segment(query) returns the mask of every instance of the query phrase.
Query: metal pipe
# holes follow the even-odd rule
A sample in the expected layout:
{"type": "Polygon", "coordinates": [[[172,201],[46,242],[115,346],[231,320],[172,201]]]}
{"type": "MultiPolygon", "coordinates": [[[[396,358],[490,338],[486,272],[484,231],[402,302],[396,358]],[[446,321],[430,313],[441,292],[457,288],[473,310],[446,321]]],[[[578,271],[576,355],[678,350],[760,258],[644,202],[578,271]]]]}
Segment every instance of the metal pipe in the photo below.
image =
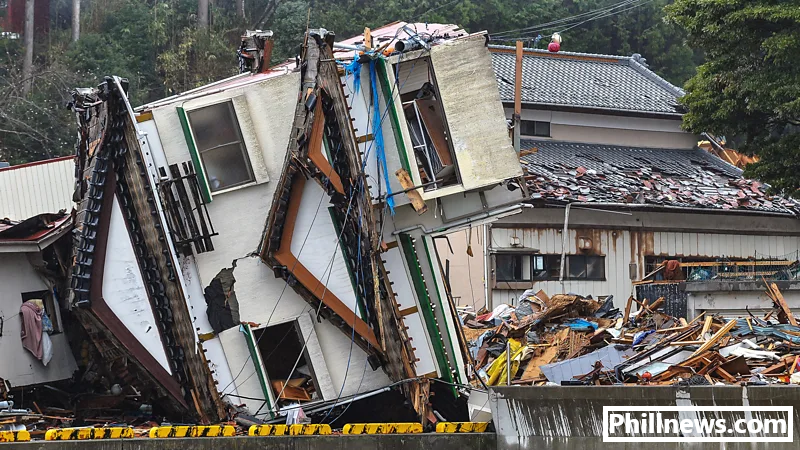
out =
{"type": "Polygon", "coordinates": [[[355,51],[365,51],[367,50],[365,46],[363,45],[352,45],[340,43],[334,43],[332,48],[337,48],[355,51]]]}
{"type": "Polygon", "coordinates": [[[569,215],[572,203],[567,203],[564,216],[564,223],[562,233],[562,249],[560,262],[560,266],[559,281],[561,284],[562,289],[562,293],[564,293],[564,284],[563,286],[564,278],[564,274],[566,254],[566,250],[568,230],[569,215]]]}
{"type": "Polygon", "coordinates": [[[487,310],[493,310],[491,299],[491,258],[490,254],[491,248],[490,242],[491,230],[491,224],[484,224],[482,227],[483,249],[484,269],[484,287],[485,303],[484,305],[487,310]]]}
{"type": "Polygon", "coordinates": [[[506,344],[507,367],[507,386],[511,386],[511,352],[510,343],[508,340],[506,344]]]}

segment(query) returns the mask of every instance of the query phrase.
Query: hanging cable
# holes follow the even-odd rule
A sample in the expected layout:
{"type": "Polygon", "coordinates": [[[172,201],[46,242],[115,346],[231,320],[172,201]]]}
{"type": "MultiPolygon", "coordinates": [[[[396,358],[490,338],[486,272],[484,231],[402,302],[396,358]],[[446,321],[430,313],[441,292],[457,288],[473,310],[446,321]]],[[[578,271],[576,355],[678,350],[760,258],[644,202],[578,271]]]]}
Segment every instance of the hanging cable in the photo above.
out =
{"type": "Polygon", "coordinates": [[[490,40],[512,40],[521,38],[528,39],[543,31],[581,23],[586,18],[608,13],[612,15],[619,12],[625,11],[614,11],[644,0],[625,0],[620,2],[593,10],[560,19],[528,27],[490,34],[490,40]]]}

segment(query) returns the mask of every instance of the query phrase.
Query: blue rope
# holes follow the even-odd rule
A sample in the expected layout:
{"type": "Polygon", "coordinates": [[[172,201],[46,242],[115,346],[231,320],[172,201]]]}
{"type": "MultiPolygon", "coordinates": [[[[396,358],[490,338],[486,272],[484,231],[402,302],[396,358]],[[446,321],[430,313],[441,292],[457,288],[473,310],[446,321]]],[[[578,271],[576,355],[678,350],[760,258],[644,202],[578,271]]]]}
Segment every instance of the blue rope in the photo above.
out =
{"type": "Polygon", "coordinates": [[[381,167],[387,192],[386,202],[392,215],[394,215],[394,199],[392,194],[387,165],[382,130],[382,123],[379,104],[379,98],[377,84],[376,60],[370,60],[370,77],[373,102],[373,121],[372,125],[373,137],[377,152],[377,157],[381,167]]]}

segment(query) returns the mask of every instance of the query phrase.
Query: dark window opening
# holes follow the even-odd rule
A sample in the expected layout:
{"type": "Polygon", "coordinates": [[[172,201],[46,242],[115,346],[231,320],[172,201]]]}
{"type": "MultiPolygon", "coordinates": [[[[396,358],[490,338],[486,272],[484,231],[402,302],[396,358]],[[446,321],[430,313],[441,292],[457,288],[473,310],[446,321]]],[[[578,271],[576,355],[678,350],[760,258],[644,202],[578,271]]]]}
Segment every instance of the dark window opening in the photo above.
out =
{"type": "MultiPolygon", "coordinates": [[[[496,281],[515,282],[553,280],[559,280],[561,268],[561,256],[557,254],[526,254],[500,253],[495,256],[496,274],[496,281]]],[[[565,279],[580,280],[605,280],[605,256],[591,255],[567,255],[565,263],[565,279]]]]}
{"type": "Polygon", "coordinates": [[[29,300],[41,300],[44,308],[44,311],[48,316],[53,326],[53,332],[50,334],[56,334],[62,331],[61,325],[58,319],[60,316],[57,310],[58,306],[51,291],[47,290],[43,290],[39,291],[36,291],[21,293],[22,303],[23,303],[29,300]]]}
{"type": "Polygon", "coordinates": [[[254,330],[252,335],[256,341],[274,394],[279,400],[294,401],[309,401],[321,397],[312,368],[307,354],[304,350],[304,340],[296,322],[294,321],[254,330]]]}
{"type": "Polygon", "coordinates": [[[531,259],[530,255],[512,254],[498,254],[496,257],[496,276],[498,281],[530,281],[531,271],[531,259]]]}
{"type": "Polygon", "coordinates": [[[540,121],[522,120],[520,123],[520,134],[523,136],[550,137],[550,122],[540,121]]]}
{"type": "Polygon", "coordinates": [[[435,83],[433,72],[428,57],[404,62],[398,65],[398,83],[402,84],[401,98],[403,110],[413,147],[413,151],[422,183],[430,185],[424,188],[430,190],[458,183],[458,174],[448,131],[444,112],[435,83]]]}
{"type": "Polygon", "coordinates": [[[212,192],[221,190],[253,182],[255,179],[232,102],[228,101],[187,112],[196,146],[201,158],[209,186],[212,192]]]}

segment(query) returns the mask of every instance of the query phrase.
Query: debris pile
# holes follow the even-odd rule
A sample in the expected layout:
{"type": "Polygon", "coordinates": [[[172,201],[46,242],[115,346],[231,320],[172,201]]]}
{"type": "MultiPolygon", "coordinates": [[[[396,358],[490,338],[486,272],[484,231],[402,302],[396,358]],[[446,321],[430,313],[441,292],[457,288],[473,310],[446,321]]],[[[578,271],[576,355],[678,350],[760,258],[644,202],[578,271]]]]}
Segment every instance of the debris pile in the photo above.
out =
{"type": "Polygon", "coordinates": [[[800,328],[776,285],[767,285],[767,294],[774,301],[775,309],[763,317],[729,318],[703,313],[689,321],[663,313],[664,297],[652,301],[629,298],[624,313],[613,306],[613,297],[597,300],[576,295],[554,295],[550,297],[542,291],[526,290],[519,299],[518,306],[499,305],[494,311],[464,312],[461,317],[465,334],[480,382],[487,385],[597,385],[620,384],[656,385],[706,385],[729,384],[761,385],[781,383],[800,384],[800,371],[797,366],[800,355],[800,328]]]}

